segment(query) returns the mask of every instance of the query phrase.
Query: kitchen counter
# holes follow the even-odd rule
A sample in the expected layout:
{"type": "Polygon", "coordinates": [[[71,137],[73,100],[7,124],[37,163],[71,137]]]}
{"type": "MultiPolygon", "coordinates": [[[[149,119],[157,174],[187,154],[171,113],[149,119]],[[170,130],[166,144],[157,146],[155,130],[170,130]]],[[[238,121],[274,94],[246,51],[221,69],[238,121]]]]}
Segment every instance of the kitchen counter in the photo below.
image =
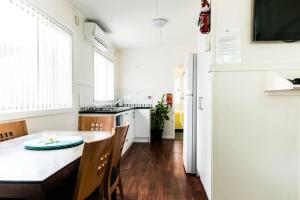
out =
{"type": "Polygon", "coordinates": [[[120,107],[108,108],[92,107],[90,108],[86,108],[79,111],[79,114],[116,114],[124,112],[135,109],[150,109],[153,107],[120,107]]]}

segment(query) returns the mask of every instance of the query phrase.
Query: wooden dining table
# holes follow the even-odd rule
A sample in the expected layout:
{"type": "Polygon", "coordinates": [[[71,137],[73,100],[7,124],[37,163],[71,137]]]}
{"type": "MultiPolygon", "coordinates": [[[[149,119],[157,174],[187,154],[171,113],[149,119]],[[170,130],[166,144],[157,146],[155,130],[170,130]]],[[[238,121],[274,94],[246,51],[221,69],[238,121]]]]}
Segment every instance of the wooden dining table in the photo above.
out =
{"type": "Polygon", "coordinates": [[[0,142],[0,199],[15,198],[21,198],[29,200],[42,200],[47,199],[48,195],[55,190],[55,188],[73,174],[77,172],[84,145],[82,143],[81,145],[69,148],[57,150],[36,151],[32,150],[26,150],[23,143],[29,140],[44,137],[45,134],[48,135],[64,136],[69,135],[79,136],[83,138],[84,142],[87,142],[101,140],[111,137],[111,132],[103,131],[88,132],[82,131],[43,131],[43,132],[31,134],[25,136],[2,142],[0,142]]]}

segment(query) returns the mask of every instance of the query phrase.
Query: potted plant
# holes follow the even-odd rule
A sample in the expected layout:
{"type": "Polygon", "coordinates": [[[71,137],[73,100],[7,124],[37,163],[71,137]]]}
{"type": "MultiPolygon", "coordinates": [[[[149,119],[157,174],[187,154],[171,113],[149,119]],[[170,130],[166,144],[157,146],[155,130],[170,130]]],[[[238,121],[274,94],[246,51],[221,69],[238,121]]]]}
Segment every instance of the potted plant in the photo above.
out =
{"type": "Polygon", "coordinates": [[[151,138],[154,140],[161,140],[162,138],[162,134],[164,129],[165,121],[170,119],[168,115],[170,111],[170,108],[166,105],[164,103],[164,99],[165,95],[163,95],[161,99],[153,109],[152,107],[151,114],[151,138]]]}

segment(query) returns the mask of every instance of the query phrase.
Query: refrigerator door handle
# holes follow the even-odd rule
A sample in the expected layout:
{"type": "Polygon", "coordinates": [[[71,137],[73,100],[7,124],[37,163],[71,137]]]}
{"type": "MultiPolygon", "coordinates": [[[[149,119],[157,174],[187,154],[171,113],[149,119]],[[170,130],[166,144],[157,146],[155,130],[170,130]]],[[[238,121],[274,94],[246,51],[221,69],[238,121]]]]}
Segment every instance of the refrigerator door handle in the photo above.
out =
{"type": "Polygon", "coordinates": [[[202,99],[203,101],[204,97],[198,97],[198,109],[200,110],[204,110],[202,106],[202,99]]]}

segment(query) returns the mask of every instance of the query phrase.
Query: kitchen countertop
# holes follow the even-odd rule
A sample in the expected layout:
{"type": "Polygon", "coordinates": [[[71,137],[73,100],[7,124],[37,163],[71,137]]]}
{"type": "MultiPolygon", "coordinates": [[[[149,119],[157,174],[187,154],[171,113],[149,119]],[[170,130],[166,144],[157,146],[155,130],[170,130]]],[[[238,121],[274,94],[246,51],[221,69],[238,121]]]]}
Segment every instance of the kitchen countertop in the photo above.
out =
{"type": "Polygon", "coordinates": [[[150,109],[153,107],[116,107],[113,109],[98,109],[100,110],[96,109],[91,109],[83,110],[79,111],[79,114],[116,114],[131,110],[138,109],[150,109]]]}

